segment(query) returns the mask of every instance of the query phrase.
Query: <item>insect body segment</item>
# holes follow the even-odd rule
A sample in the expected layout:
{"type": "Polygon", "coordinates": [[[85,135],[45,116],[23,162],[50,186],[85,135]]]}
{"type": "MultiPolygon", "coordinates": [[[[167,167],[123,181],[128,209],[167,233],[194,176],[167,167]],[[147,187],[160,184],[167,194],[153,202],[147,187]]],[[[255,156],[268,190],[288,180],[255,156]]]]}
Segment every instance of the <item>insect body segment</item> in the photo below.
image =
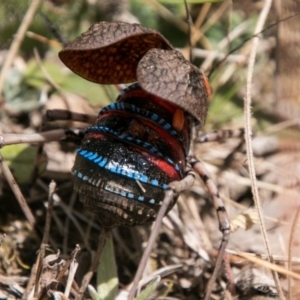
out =
{"type": "Polygon", "coordinates": [[[168,121],[172,119],[172,112],[177,110],[169,104],[169,110],[160,105],[161,100],[149,101],[149,94],[139,86],[135,85],[126,90],[116,103],[104,108],[99,114],[96,124],[86,129],[85,136],[80,149],[78,151],[73,171],[76,177],[75,188],[80,194],[82,203],[96,211],[103,226],[108,227],[123,225],[143,224],[153,220],[163,200],[165,190],[171,181],[182,179],[185,167],[186,150],[182,144],[183,140],[187,146],[190,142],[189,123],[189,117],[185,116],[183,129],[180,133],[171,126],[168,121]],[[141,218],[136,218],[136,214],[140,214],[141,218]],[[139,207],[134,208],[137,202],[139,207]]]}
{"type": "MultiPolygon", "coordinates": [[[[164,156],[157,148],[150,144],[146,142],[143,142],[141,139],[135,138],[125,133],[120,133],[109,128],[110,127],[98,126],[88,127],[88,132],[103,132],[115,137],[120,140],[126,141],[131,144],[133,144],[143,149],[147,150],[156,156],[160,157],[164,157],[164,156]]],[[[180,171],[178,164],[174,163],[171,158],[166,157],[166,161],[174,167],[176,171],[180,171]]]]}
{"type": "Polygon", "coordinates": [[[176,137],[182,143],[182,139],[178,136],[178,132],[172,128],[170,124],[165,121],[164,119],[159,119],[158,115],[154,113],[152,115],[149,111],[140,109],[140,108],[134,105],[127,104],[123,102],[121,103],[113,103],[101,110],[100,114],[99,115],[103,114],[111,110],[122,110],[131,112],[137,115],[140,115],[149,118],[153,121],[158,123],[163,129],[167,131],[172,135],[176,137]]]}

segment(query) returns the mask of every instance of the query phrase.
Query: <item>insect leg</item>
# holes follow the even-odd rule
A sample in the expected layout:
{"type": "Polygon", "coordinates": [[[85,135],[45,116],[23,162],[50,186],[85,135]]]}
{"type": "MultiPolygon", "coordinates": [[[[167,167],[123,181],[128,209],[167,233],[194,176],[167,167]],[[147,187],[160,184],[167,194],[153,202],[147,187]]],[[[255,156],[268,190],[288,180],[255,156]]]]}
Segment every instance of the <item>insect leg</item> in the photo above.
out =
{"type": "Polygon", "coordinates": [[[241,128],[233,130],[228,129],[224,130],[219,130],[204,134],[201,135],[195,139],[195,142],[198,143],[202,143],[216,141],[222,142],[223,141],[226,139],[231,138],[239,138],[243,137],[244,133],[244,128],[241,128]]]}
{"type": "Polygon", "coordinates": [[[68,120],[72,121],[76,121],[85,123],[94,124],[96,121],[97,116],[95,115],[84,114],[72,112],[67,110],[55,109],[51,110],[47,110],[44,116],[43,117],[43,124],[44,126],[46,122],[50,122],[58,120],[63,120],[68,121],[68,120]]]}
{"type": "Polygon", "coordinates": [[[204,300],[209,300],[215,282],[221,267],[223,258],[224,256],[226,247],[228,242],[230,231],[230,225],[228,216],[222,200],[219,195],[218,190],[216,186],[202,162],[194,157],[188,157],[188,161],[195,171],[201,178],[206,186],[211,198],[217,213],[219,224],[219,228],[222,233],[222,240],[219,249],[219,251],[213,273],[208,283],[204,300]]]}
{"type": "Polygon", "coordinates": [[[143,253],[143,255],[136,274],[130,291],[129,293],[128,300],[132,300],[133,299],[137,289],[139,281],[141,280],[144,271],[151,252],[155,241],[158,235],[159,230],[162,222],[162,218],[164,217],[171,202],[176,195],[182,191],[189,188],[194,184],[195,178],[195,174],[193,170],[188,170],[186,176],[181,181],[171,182],[165,192],[165,197],[162,205],[159,211],[154,225],[152,230],[146,247],[143,253]]]}

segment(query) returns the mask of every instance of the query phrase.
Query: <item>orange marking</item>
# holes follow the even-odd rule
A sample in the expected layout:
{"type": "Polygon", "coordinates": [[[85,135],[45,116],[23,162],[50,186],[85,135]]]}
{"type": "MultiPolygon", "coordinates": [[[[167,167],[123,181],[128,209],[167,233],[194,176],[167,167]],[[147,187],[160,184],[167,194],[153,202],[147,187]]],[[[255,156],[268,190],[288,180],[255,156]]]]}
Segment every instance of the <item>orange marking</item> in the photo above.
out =
{"type": "Polygon", "coordinates": [[[212,93],[212,89],[209,82],[207,77],[203,75],[204,84],[208,95],[208,99],[210,100],[212,93]]]}
{"type": "Polygon", "coordinates": [[[172,125],[176,130],[180,132],[183,129],[184,125],[184,113],[182,109],[178,108],[177,108],[173,116],[172,125]]]}

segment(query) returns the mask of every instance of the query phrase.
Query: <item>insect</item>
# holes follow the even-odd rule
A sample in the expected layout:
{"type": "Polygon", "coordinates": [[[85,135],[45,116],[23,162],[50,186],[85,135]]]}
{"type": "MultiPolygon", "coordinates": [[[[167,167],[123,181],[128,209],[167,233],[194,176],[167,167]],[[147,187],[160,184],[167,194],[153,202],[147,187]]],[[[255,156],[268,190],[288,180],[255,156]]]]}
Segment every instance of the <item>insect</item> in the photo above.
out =
{"type": "Polygon", "coordinates": [[[223,234],[215,269],[208,286],[205,299],[209,299],[215,279],[220,268],[228,239],[230,226],[225,208],[215,185],[201,162],[193,154],[192,141],[197,131],[204,125],[207,113],[210,90],[207,80],[202,73],[182,56],[162,35],[155,31],[137,24],[130,24],[119,22],[102,22],[94,25],[59,53],[61,60],[74,72],[86,79],[101,84],[116,84],[137,82],[127,88],[121,93],[116,102],[102,109],[99,114],[95,125],[87,128],[73,168],[75,178],[75,189],[79,194],[84,206],[97,214],[98,219],[104,228],[110,228],[120,225],[131,225],[144,224],[154,220],[158,213],[164,214],[172,208],[179,193],[193,185],[196,172],[200,175],[208,190],[218,214],[220,229],[223,234]]]}

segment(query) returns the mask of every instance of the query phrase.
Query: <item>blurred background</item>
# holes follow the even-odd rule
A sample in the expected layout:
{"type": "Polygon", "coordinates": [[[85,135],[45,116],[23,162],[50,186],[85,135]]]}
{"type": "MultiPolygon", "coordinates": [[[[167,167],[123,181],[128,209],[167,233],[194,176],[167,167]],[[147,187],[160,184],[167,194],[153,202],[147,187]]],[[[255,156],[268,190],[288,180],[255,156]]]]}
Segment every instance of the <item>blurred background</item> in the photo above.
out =
{"type": "MultiPolygon", "coordinates": [[[[187,18],[184,3],[178,0],[77,0],[41,0],[12,63],[6,71],[3,67],[10,53],[12,43],[30,5],[34,1],[2,0],[0,5],[0,106],[0,134],[28,134],[40,131],[42,127],[42,117],[47,109],[66,109],[74,112],[97,114],[100,109],[115,100],[119,92],[118,87],[99,85],[86,81],[66,68],[58,58],[58,51],[98,21],[120,21],[141,24],[159,31],[188,58],[189,51],[187,18]]],[[[299,140],[300,108],[300,41],[299,24],[300,1],[275,0],[262,33],[257,53],[252,89],[252,110],[253,146],[259,191],[271,249],[277,264],[287,269],[290,258],[291,269],[297,272],[299,264],[299,208],[300,144],[299,140]]],[[[41,242],[47,208],[48,186],[52,179],[57,183],[49,244],[55,254],[59,248],[61,259],[67,259],[77,243],[83,249],[78,255],[79,269],[76,276],[78,281],[88,268],[92,251],[96,248],[98,227],[93,215],[84,211],[74,191],[71,171],[77,146],[68,141],[46,143],[42,154],[37,156],[38,146],[19,144],[3,147],[0,151],[16,179],[36,220],[36,230],[30,227],[0,168],[0,234],[5,234],[0,249],[0,299],[20,299],[23,294],[41,242]]],[[[262,9],[263,1],[194,1],[187,1],[193,24],[190,37],[193,48],[193,62],[209,79],[213,92],[206,124],[201,133],[224,129],[244,128],[243,110],[247,64],[255,24],[262,9]]],[[[228,297],[227,282],[235,284],[236,299],[256,299],[258,295],[266,299],[278,298],[271,271],[237,256],[238,250],[264,256],[266,254],[252,198],[243,137],[202,144],[195,143],[196,155],[205,163],[219,189],[232,222],[233,232],[230,238],[227,261],[231,268],[231,275],[224,269],[217,283],[213,299],[228,297]]],[[[175,266],[162,280],[150,299],[201,299],[207,281],[211,275],[220,238],[216,215],[202,182],[198,181],[192,189],[182,194],[176,206],[165,219],[147,269],[149,275],[168,266],[175,266]]],[[[113,231],[119,290],[125,290],[132,281],[152,226],[133,228],[118,228],[113,231]]],[[[86,125],[70,121],[47,123],[43,130],[58,128],[82,128],[86,125]]],[[[295,282],[289,290],[287,276],[281,275],[280,279],[285,293],[290,290],[290,299],[298,299],[300,291],[295,282]]]]}

